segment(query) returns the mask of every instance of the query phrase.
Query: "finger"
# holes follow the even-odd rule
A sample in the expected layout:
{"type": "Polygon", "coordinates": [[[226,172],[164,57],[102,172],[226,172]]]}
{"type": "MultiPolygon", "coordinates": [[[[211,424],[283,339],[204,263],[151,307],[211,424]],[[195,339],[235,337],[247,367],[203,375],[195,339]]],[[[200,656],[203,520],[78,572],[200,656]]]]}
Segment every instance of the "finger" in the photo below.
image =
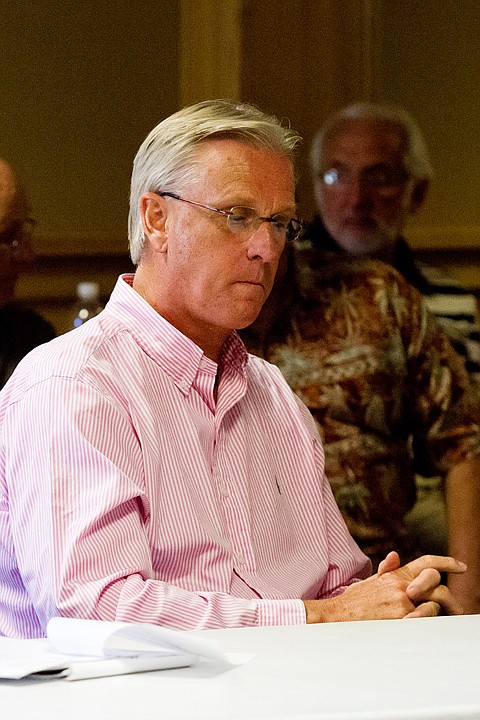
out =
{"type": "Polygon", "coordinates": [[[418,576],[422,570],[429,568],[433,568],[440,572],[464,573],[467,567],[466,564],[451,557],[447,556],[424,555],[403,566],[412,573],[413,577],[418,576]]]}
{"type": "Polygon", "coordinates": [[[463,614],[463,609],[461,605],[455,597],[445,585],[439,585],[429,596],[428,600],[436,602],[440,604],[442,609],[442,614],[453,615],[459,615],[463,614]]]}
{"type": "Polygon", "coordinates": [[[378,567],[377,574],[379,576],[387,572],[394,571],[400,567],[400,559],[398,553],[394,551],[390,551],[387,555],[384,560],[380,562],[378,567]]]}
{"type": "Polygon", "coordinates": [[[463,608],[457,600],[451,593],[446,586],[440,585],[429,593],[426,593],[424,597],[418,597],[417,600],[411,600],[417,605],[417,609],[424,605],[428,605],[433,602],[435,604],[440,606],[442,615],[459,615],[463,614],[463,608]]]}
{"type": "Polygon", "coordinates": [[[428,601],[430,602],[423,603],[416,607],[413,611],[409,613],[404,616],[405,619],[411,618],[430,617],[438,616],[440,614],[442,607],[437,603],[432,601],[428,601]]]}
{"type": "Polygon", "coordinates": [[[428,568],[421,571],[419,575],[407,586],[406,591],[407,596],[415,603],[425,598],[425,595],[441,584],[441,573],[437,570],[432,568],[428,568]]]}

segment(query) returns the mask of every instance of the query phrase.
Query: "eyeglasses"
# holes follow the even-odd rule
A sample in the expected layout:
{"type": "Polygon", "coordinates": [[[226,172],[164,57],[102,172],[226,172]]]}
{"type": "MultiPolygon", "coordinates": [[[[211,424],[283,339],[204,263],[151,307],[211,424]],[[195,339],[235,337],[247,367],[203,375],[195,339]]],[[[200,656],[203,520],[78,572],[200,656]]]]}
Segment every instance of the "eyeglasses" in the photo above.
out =
{"type": "Polygon", "coordinates": [[[19,257],[26,245],[30,242],[35,222],[32,217],[24,220],[17,220],[13,222],[4,230],[0,234],[0,245],[8,249],[13,257],[19,257]]]}
{"type": "Polygon", "coordinates": [[[194,201],[188,200],[170,192],[159,192],[158,195],[162,197],[167,197],[218,213],[226,217],[227,225],[228,229],[235,235],[244,235],[253,234],[263,222],[271,223],[273,236],[276,242],[282,244],[296,240],[299,236],[303,228],[303,224],[301,220],[295,218],[290,215],[280,213],[267,217],[261,217],[253,207],[234,206],[228,210],[224,210],[194,201]]]}
{"type": "MultiPolygon", "coordinates": [[[[401,186],[409,180],[411,176],[405,169],[399,169],[386,165],[380,164],[365,168],[359,172],[358,177],[360,184],[369,189],[376,192],[381,195],[386,196],[395,194],[401,186]]],[[[334,189],[343,189],[354,181],[354,173],[345,168],[339,168],[333,167],[321,174],[320,178],[327,187],[334,189]]]]}

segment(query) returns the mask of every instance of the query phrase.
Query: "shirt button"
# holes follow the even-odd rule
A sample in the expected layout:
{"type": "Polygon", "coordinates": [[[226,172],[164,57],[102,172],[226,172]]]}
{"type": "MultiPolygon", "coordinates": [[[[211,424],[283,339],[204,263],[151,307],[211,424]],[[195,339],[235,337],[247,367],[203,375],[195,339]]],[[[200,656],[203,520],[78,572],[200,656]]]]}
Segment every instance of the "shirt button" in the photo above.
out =
{"type": "Polygon", "coordinates": [[[220,485],[219,490],[221,495],[226,498],[227,497],[230,495],[228,488],[224,485],[220,485]]]}
{"type": "Polygon", "coordinates": [[[188,390],[189,386],[189,384],[187,380],[186,379],[182,379],[178,384],[178,387],[181,389],[185,391],[188,390]]]}
{"type": "Polygon", "coordinates": [[[237,554],[236,558],[237,564],[242,566],[245,565],[245,559],[242,554],[237,554]]]}

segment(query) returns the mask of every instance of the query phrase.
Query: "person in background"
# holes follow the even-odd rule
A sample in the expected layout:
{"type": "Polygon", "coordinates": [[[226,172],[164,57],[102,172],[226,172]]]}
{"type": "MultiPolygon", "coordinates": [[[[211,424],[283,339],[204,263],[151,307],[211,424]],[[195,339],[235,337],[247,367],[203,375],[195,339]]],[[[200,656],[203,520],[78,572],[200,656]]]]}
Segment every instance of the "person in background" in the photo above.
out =
{"type": "Polygon", "coordinates": [[[56,335],[53,327],[37,313],[31,309],[22,307],[14,301],[16,284],[20,274],[35,260],[31,242],[31,232],[34,224],[25,190],[19,181],[10,165],[4,160],[0,158],[0,388],[4,386],[19,361],[33,348],[52,339],[56,335]]]}
{"type": "MultiPolygon", "coordinates": [[[[358,103],[339,110],[330,117],[316,135],[311,146],[310,161],[318,213],[305,234],[315,247],[352,258],[367,257],[382,260],[390,264],[423,295],[430,310],[448,334],[454,348],[463,358],[475,390],[480,391],[480,324],[476,298],[443,272],[416,259],[404,236],[407,219],[421,207],[428,192],[433,173],[428,151],[422,132],[410,114],[401,107],[372,103],[358,103]]],[[[424,552],[444,553],[448,542],[447,517],[442,476],[426,476],[418,472],[416,480],[418,500],[406,520],[406,527],[424,552]]]]}
{"type": "Polygon", "coordinates": [[[353,255],[380,259],[392,265],[425,296],[428,305],[448,334],[456,351],[464,357],[467,369],[476,386],[480,388],[480,323],[476,298],[443,272],[416,259],[404,236],[405,225],[409,216],[417,212],[425,200],[433,174],[429,153],[421,130],[410,114],[401,107],[371,103],[358,103],[341,109],[330,117],[316,135],[311,146],[310,159],[316,201],[319,213],[307,231],[307,236],[316,246],[353,255]]]}
{"type": "Polygon", "coordinates": [[[461,612],[461,605],[441,582],[441,572],[465,573],[465,564],[450,557],[421,557],[402,567],[397,552],[389,553],[371,578],[371,564],[349,535],[325,477],[322,445],[312,417],[275,367],[248,354],[236,331],[253,323],[271,289],[284,244],[297,235],[293,157],[298,135],[252,106],[221,100],[203,102],[175,113],[153,129],[138,151],[132,172],[129,237],[136,273],[120,276],[104,311],[79,328],[33,350],[20,364],[0,397],[0,633],[20,637],[42,636],[52,615],[152,623],[183,629],[276,625],[362,619],[413,617],[461,612]]]}
{"type": "Polygon", "coordinates": [[[395,547],[405,563],[420,552],[406,518],[416,499],[415,471],[443,474],[446,488],[449,551],[467,563],[467,574],[450,578],[449,584],[467,612],[480,612],[480,401],[460,356],[454,351],[446,333],[429,311],[423,298],[399,273],[385,263],[323,251],[304,240],[286,249],[273,291],[254,324],[240,333],[248,349],[278,366],[291,388],[309,408],[320,432],[326,460],[326,474],[349,531],[376,568],[387,552],[395,547]]]}

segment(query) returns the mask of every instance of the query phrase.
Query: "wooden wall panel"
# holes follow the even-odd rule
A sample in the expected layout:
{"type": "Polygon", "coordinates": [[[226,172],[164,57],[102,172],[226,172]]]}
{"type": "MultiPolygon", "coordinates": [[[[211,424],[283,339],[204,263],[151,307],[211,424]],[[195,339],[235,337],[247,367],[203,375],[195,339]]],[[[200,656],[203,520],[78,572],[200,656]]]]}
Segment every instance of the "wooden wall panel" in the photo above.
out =
{"type": "Polygon", "coordinates": [[[245,0],[243,14],[241,93],[243,98],[279,116],[288,118],[304,139],[299,156],[300,180],[298,192],[298,200],[302,214],[309,218],[315,210],[308,166],[308,150],[313,136],[328,114],[342,104],[367,97],[370,92],[372,70],[370,48],[372,13],[372,0],[320,0],[316,1],[292,0],[287,3],[265,0],[261,3],[251,0],[245,0]]]}
{"type": "Polygon", "coordinates": [[[37,222],[36,248],[42,254],[112,253],[125,252],[129,181],[133,157],[144,136],[159,120],[177,109],[179,101],[179,0],[147,0],[140,5],[124,0],[104,4],[89,0],[50,0],[46,2],[3,2],[1,9],[0,34],[1,61],[0,65],[1,123],[0,153],[22,172],[30,194],[37,222]]]}
{"type": "Polygon", "coordinates": [[[241,16],[242,0],[181,0],[180,49],[180,105],[185,106],[208,99],[223,98],[238,99],[240,91],[240,59],[242,39],[241,16]]]}
{"type": "Polygon", "coordinates": [[[448,249],[467,250],[478,265],[480,261],[480,87],[478,80],[480,69],[480,7],[477,0],[457,0],[453,3],[436,0],[384,0],[380,3],[375,46],[377,62],[376,94],[378,98],[402,104],[413,113],[424,131],[435,170],[435,178],[425,206],[410,225],[409,235],[415,246],[424,250],[448,249]]]}

